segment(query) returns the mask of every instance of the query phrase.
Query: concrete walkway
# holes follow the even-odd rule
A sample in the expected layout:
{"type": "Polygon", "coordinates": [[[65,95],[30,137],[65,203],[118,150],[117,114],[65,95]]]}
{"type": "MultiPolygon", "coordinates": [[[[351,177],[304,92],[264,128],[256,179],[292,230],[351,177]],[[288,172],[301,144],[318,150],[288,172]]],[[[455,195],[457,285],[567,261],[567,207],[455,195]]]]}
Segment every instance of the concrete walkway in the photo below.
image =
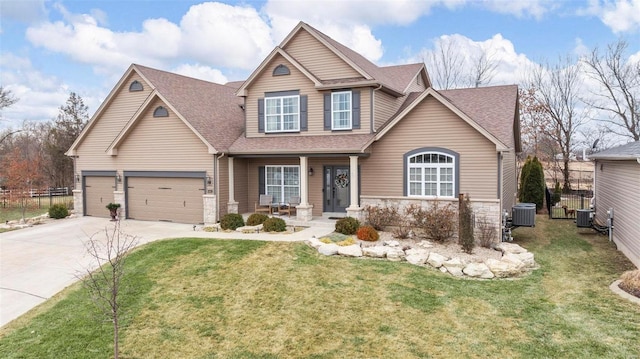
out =
{"type": "MultiPolygon", "coordinates": [[[[8,232],[0,233],[0,326],[3,326],[51,297],[77,280],[77,275],[81,275],[89,268],[95,268],[94,259],[86,254],[85,244],[91,236],[113,226],[112,222],[105,218],[86,217],[51,221],[45,224],[8,232]]],[[[124,233],[136,236],[140,245],[160,239],[186,237],[278,241],[302,241],[314,236],[318,238],[334,231],[334,221],[310,221],[311,226],[295,233],[287,234],[204,232],[200,226],[185,224],[129,220],[123,220],[120,227],[124,233]]]]}

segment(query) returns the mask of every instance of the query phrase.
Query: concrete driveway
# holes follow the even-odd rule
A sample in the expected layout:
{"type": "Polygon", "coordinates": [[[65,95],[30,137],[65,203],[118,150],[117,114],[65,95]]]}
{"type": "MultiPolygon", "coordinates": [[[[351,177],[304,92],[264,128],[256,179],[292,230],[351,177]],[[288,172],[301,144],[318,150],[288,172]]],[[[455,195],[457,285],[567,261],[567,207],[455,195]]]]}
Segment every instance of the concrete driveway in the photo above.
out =
{"type": "MultiPolygon", "coordinates": [[[[41,225],[0,234],[0,326],[3,326],[54,295],[77,280],[76,276],[85,272],[87,268],[95,268],[94,260],[86,254],[85,244],[92,235],[111,227],[114,224],[105,218],[82,217],[54,221],[41,225]]],[[[319,237],[331,232],[334,227],[330,224],[319,224],[294,234],[280,235],[264,233],[256,234],[205,232],[198,226],[194,232],[194,225],[162,222],[126,220],[121,222],[123,232],[137,237],[140,245],[159,239],[184,237],[227,238],[264,240],[297,241],[307,239],[313,236],[319,237]]]]}

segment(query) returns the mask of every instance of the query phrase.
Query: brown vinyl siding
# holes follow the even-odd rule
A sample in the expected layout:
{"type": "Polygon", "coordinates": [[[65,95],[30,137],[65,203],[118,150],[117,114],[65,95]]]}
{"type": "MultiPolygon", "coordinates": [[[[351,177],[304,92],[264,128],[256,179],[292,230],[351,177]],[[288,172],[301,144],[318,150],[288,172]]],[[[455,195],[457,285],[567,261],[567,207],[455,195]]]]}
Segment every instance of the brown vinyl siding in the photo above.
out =
{"type": "Polygon", "coordinates": [[[619,161],[613,161],[597,160],[595,168],[596,221],[603,226],[607,223],[607,212],[610,208],[614,208],[614,221],[613,238],[618,247],[636,266],[640,267],[640,222],[638,218],[640,207],[640,165],[635,160],[619,161]]]}
{"type": "Polygon", "coordinates": [[[374,117],[375,115],[374,124],[374,131],[376,131],[390,118],[395,114],[402,103],[405,97],[397,98],[389,94],[385,93],[381,91],[374,91],[374,117]]]}
{"type": "Polygon", "coordinates": [[[259,76],[253,82],[247,90],[246,111],[246,137],[275,136],[301,136],[346,133],[351,134],[370,133],[370,120],[371,116],[369,88],[360,88],[361,94],[361,129],[349,131],[324,131],[323,105],[324,101],[323,92],[316,90],[312,81],[281,56],[277,55],[259,76]],[[294,133],[283,133],[267,134],[258,132],[258,99],[263,98],[266,92],[288,91],[298,90],[301,95],[308,95],[308,130],[294,133]],[[290,75],[280,76],[272,76],[274,68],[283,63],[290,69],[290,75]]]}
{"type": "Polygon", "coordinates": [[[299,62],[303,66],[321,80],[352,78],[363,77],[359,73],[334,53],[322,44],[306,31],[299,31],[294,38],[289,41],[284,50],[299,62]]]}
{"type": "Polygon", "coordinates": [[[490,141],[434,98],[429,95],[380,140],[374,143],[371,156],[361,160],[362,182],[361,195],[378,196],[403,196],[403,155],[410,151],[425,147],[440,147],[457,152],[460,156],[460,192],[469,194],[472,199],[495,199],[497,195],[498,170],[495,144],[490,141]]]}
{"type": "Polygon", "coordinates": [[[511,207],[514,205],[517,188],[516,160],[515,151],[511,150],[512,151],[503,152],[502,181],[502,196],[503,210],[507,210],[511,214],[511,207]]]}
{"type": "Polygon", "coordinates": [[[408,94],[412,92],[422,92],[427,89],[426,88],[424,82],[421,75],[419,73],[412,81],[407,88],[406,93],[408,94]],[[419,84],[417,80],[419,78],[420,78],[420,82],[419,84]]]}
{"type": "Polygon", "coordinates": [[[235,200],[238,204],[238,213],[246,213],[253,212],[254,208],[253,204],[254,198],[248,196],[248,183],[259,180],[257,177],[251,179],[248,173],[247,160],[240,158],[234,158],[234,171],[235,195],[234,193],[235,200]]]}
{"type": "Polygon", "coordinates": [[[152,90],[150,85],[145,82],[137,73],[133,72],[123,83],[122,87],[119,92],[115,94],[109,106],[105,108],[100,117],[94,119],[95,123],[79,145],[77,151],[77,167],[86,170],[108,168],[112,167],[111,162],[105,152],[113,140],[147,98],[152,90]],[[143,91],[128,92],[129,86],[135,79],[143,84],[143,91]]]}

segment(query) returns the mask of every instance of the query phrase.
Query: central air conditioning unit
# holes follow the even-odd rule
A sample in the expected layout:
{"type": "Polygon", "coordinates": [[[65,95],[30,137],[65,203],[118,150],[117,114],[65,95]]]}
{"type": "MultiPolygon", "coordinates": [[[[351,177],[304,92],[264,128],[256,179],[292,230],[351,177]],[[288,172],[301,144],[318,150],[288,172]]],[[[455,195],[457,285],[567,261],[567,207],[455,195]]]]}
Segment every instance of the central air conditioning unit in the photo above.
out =
{"type": "Polygon", "coordinates": [[[518,203],[512,207],[512,225],[515,227],[535,227],[536,203],[518,203]]]}
{"type": "Polygon", "coordinates": [[[588,228],[592,227],[592,219],[591,221],[592,211],[589,209],[578,209],[577,212],[576,221],[577,227],[582,228],[588,228]]]}

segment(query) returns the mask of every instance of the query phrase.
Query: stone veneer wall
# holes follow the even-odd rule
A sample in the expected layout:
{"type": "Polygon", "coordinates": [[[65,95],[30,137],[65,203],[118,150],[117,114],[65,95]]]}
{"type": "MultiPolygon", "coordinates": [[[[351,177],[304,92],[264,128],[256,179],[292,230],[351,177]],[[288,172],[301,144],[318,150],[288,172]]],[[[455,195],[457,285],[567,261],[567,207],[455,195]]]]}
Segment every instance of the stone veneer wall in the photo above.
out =
{"type": "MultiPolygon", "coordinates": [[[[496,243],[501,241],[502,216],[500,210],[500,204],[499,200],[495,199],[484,200],[471,198],[470,200],[475,216],[475,235],[477,240],[479,237],[479,230],[478,226],[479,220],[484,219],[489,223],[493,225],[495,229],[496,243]]],[[[376,206],[380,207],[395,206],[402,212],[403,209],[413,204],[416,204],[424,208],[430,208],[436,200],[432,199],[426,199],[403,197],[385,197],[361,196],[360,200],[362,208],[369,206],[376,206]]],[[[451,204],[457,212],[458,208],[458,199],[437,199],[441,206],[451,204]]],[[[361,217],[365,217],[363,212],[361,217]]],[[[363,220],[366,218],[360,218],[363,220]]]]}

